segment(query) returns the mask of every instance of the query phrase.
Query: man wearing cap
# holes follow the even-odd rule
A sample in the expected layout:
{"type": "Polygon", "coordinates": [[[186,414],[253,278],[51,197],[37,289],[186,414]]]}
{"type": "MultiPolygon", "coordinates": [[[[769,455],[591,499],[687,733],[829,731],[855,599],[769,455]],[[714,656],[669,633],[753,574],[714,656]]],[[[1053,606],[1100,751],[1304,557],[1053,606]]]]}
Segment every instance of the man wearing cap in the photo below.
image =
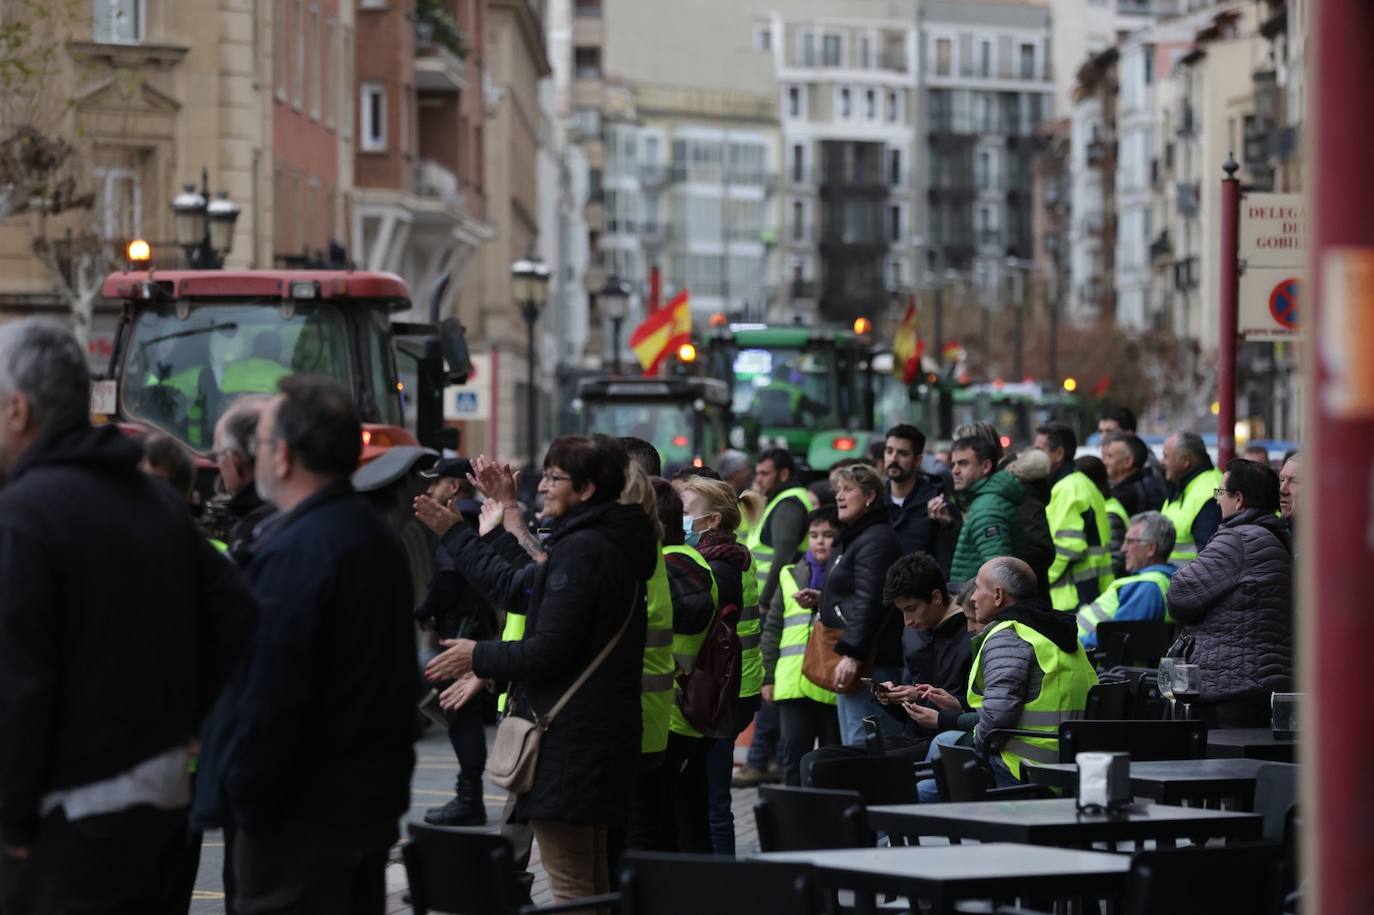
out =
{"type": "MultiPolygon", "coordinates": [[[[456,797],[445,805],[429,809],[424,818],[427,823],[446,826],[473,826],[486,824],[486,814],[483,802],[482,778],[487,752],[480,702],[468,702],[456,711],[448,713],[450,739],[460,767],[456,782],[456,797]]],[[[435,631],[441,640],[476,637],[474,630],[491,612],[485,601],[457,570],[448,552],[440,547],[435,552],[435,571],[426,594],[414,611],[421,629],[435,631]]],[[[467,458],[444,458],[418,476],[431,481],[426,493],[441,504],[457,511],[472,525],[478,524],[479,504],[475,501],[473,488],[467,478],[472,466],[467,458]]],[[[436,685],[440,692],[447,687],[446,683],[436,685]]]]}

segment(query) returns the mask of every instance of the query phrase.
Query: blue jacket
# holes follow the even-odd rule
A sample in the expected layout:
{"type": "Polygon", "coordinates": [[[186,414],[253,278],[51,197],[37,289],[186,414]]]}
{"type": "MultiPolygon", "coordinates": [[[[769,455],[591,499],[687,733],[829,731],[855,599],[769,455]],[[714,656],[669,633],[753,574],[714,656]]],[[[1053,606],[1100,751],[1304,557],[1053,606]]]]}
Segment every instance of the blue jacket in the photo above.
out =
{"type": "MultiPolygon", "coordinates": [[[[1118,609],[1114,621],[1135,621],[1164,620],[1166,612],[1165,600],[1158,587],[1147,581],[1130,583],[1120,589],[1118,609]]],[[[1171,578],[1177,570],[1173,564],[1163,563],[1150,566],[1127,574],[1134,575],[1150,572],[1159,572],[1171,578]]]]}
{"type": "Polygon", "coordinates": [[[404,551],[392,531],[345,479],[332,484],[264,525],[246,575],[262,607],[261,621],[248,654],[216,711],[216,726],[207,730],[197,788],[196,819],[207,823],[226,816],[248,832],[267,832],[286,820],[324,827],[369,847],[394,841],[399,819],[409,808],[409,786],[417,734],[415,703],[419,686],[413,629],[411,576],[404,551]]]}

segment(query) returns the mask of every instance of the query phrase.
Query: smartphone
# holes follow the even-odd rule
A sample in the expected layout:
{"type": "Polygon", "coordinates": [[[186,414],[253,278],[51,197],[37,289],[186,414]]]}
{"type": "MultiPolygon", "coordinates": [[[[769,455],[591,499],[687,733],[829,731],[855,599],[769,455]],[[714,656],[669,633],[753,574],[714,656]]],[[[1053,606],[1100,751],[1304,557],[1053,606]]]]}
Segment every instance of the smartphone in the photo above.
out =
{"type": "Polygon", "coordinates": [[[870,678],[865,677],[863,678],[859,678],[859,682],[863,685],[871,689],[875,689],[875,685],[874,680],[870,678]]]}

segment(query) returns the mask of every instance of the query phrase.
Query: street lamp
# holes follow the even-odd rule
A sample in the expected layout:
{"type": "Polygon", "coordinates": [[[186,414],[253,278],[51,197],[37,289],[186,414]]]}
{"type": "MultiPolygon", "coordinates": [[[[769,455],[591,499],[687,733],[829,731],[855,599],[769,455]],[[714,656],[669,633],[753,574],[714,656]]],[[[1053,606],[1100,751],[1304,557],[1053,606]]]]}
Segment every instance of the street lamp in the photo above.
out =
{"type": "Polygon", "coordinates": [[[523,258],[512,265],[511,270],[513,295],[520,307],[527,328],[527,425],[529,466],[534,468],[537,431],[537,408],[535,370],[535,344],[534,331],[540,312],[547,302],[549,278],[550,274],[547,266],[537,258],[523,258]]]}
{"type": "Polygon", "coordinates": [[[208,184],[208,170],[203,168],[200,190],[188,183],[172,202],[175,241],[185,252],[188,264],[194,269],[220,269],[232,247],[234,227],[241,208],[229,199],[226,192],[220,192],[212,201],[208,184]]]}
{"type": "Polygon", "coordinates": [[[605,286],[600,290],[599,297],[601,307],[612,322],[612,338],[611,345],[613,361],[613,374],[621,374],[620,342],[621,328],[627,314],[628,302],[631,290],[628,284],[613,274],[607,277],[605,286]]]}

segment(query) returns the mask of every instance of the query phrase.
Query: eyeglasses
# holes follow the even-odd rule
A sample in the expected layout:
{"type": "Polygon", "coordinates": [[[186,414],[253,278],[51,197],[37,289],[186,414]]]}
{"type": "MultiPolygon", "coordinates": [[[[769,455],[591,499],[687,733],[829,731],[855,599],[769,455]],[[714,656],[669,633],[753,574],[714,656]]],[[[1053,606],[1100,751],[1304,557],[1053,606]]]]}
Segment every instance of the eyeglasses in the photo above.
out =
{"type": "Polygon", "coordinates": [[[550,485],[554,485],[561,482],[567,481],[571,481],[572,477],[565,475],[556,474],[549,472],[545,472],[542,476],[543,482],[550,485]]]}
{"type": "Polygon", "coordinates": [[[1137,543],[1143,543],[1150,542],[1143,538],[1125,537],[1123,543],[1128,544],[1137,543]]]}
{"type": "Polygon", "coordinates": [[[1213,498],[1218,499],[1224,494],[1230,494],[1230,491],[1223,487],[1213,489],[1213,498]]]}

